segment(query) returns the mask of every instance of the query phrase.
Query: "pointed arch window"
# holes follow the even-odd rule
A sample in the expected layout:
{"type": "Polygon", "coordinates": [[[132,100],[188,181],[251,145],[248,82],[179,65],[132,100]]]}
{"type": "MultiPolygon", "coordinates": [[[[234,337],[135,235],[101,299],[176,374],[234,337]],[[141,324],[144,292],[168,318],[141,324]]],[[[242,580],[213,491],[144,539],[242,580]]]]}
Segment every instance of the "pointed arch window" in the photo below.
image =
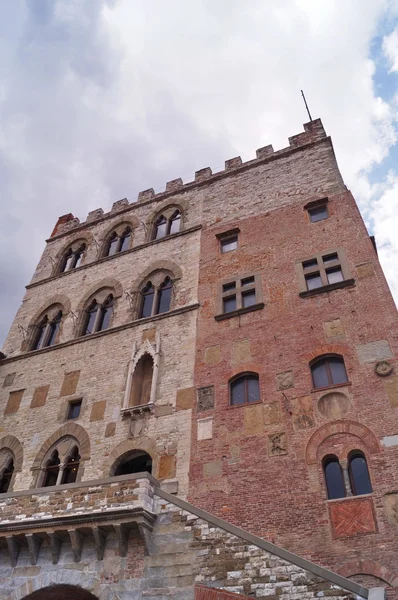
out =
{"type": "Polygon", "coordinates": [[[45,468],[44,480],[43,481],[42,486],[45,487],[53,486],[57,484],[59,474],[60,470],[60,460],[58,450],[54,450],[50,458],[47,462],[45,468]]]}
{"type": "Polygon", "coordinates": [[[31,350],[37,350],[43,348],[52,346],[56,344],[58,340],[60,327],[61,325],[63,315],[62,310],[55,312],[50,310],[48,314],[46,314],[35,328],[31,350]]]}
{"type": "Polygon", "coordinates": [[[359,451],[352,451],[348,458],[348,472],[351,488],[353,495],[360,495],[372,493],[372,487],[371,483],[366,459],[363,453],[359,451]]]}
{"type": "Polygon", "coordinates": [[[112,256],[123,251],[127,250],[130,246],[132,231],[130,227],[126,227],[120,234],[115,231],[111,234],[107,243],[104,256],[112,256]]]}
{"type": "Polygon", "coordinates": [[[323,468],[328,497],[330,499],[342,498],[346,496],[346,492],[343,471],[337,457],[333,455],[324,458],[323,463],[323,468]]]}
{"type": "Polygon", "coordinates": [[[172,212],[169,208],[155,220],[153,235],[152,239],[156,240],[161,239],[167,236],[177,233],[181,230],[182,219],[182,215],[179,209],[172,212]]]}
{"type": "Polygon", "coordinates": [[[10,457],[0,478],[0,493],[6,493],[9,489],[11,481],[14,471],[14,461],[12,457],[10,457]]]}
{"type": "Polygon", "coordinates": [[[130,401],[129,403],[130,407],[140,406],[148,404],[150,402],[154,367],[154,362],[152,356],[146,352],[139,360],[135,367],[133,375],[130,396],[130,401]]]}
{"type": "Polygon", "coordinates": [[[167,312],[170,310],[172,295],[172,280],[167,276],[159,285],[155,286],[150,280],[141,291],[141,305],[139,318],[144,318],[167,312]]]}
{"type": "Polygon", "coordinates": [[[61,261],[60,268],[60,273],[66,272],[79,267],[81,264],[84,252],[86,248],[86,244],[82,244],[75,249],[69,248],[64,255],[61,261]]]}
{"type": "Polygon", "coordinates": [[[330,355],[321,357],[312,362],[310,366],[311,370],[312,380],[314,389],[330,387],[336,385],[340,385],[348,382],[348,379],[343,357],[338,355],[330,355]]]}
{"type": "Polygon", "coordinates": [[[94,298],[86,310],[82,331],[82,335],[87,335],[108,329],[110,324],[114,309],[114,298],[111,293],[102,303],[98,302],[94,298]]]}
{"type": "Polygon", "coordinates": [[[80,458],[79,451],[77,446],[75,446],[69,456],[68,456],[64,465],[62,478],[61,483],[64,484],[74,483],[76,481],[78,469],[79,468],[80,458]]]}

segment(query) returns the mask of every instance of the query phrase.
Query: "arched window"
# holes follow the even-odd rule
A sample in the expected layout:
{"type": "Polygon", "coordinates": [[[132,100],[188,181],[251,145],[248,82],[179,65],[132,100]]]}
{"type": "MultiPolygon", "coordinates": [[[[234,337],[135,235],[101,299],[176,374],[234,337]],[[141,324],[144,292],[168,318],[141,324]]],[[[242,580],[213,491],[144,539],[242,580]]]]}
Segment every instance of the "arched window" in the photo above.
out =
{"type": "Polygon", "coordinates": [[[358,450],[351,452],[348,458],[348,471],[351,488],[353,495],[359,495],[372,493],[372,488],[366,459],[363,453],[358,450]]]}
{"type": "Polygon", "coordinates": [[[60,266],[59,270],[61,273],[69,271],[76,268],[80,266],[83,256],[83,254],[87,246],[84,243],[75,247],[73,246],[66,251],[61,260],[60,266]]]}
{"type": "Polygon", "coordinates": [[[147,452],[136,450],[125,454],[117,463],[116,467],[113,474],[115,476],[121,475],[132,474],[143,472],[147,472],[152,473],[152,460],[151,456],[147,452]]]}
{"type": "Polygon", "coordinates": [[[342,498],[346,496],[346,490],[345,488],[343,471],[337,457],[333,455],[324,458],[323,463],[323,468],[327,490],[328,498],[331,499],[342,498]]]}
{"type": "Polygon", "coordinates": [[[182,216],[179,210],[173,210],[171,206],[171,208],[167,209],[155,220],[153,234],[152,239],[158,240],[170,235],[174,234],[179,232],[181,228],[182,216]]]}
{"type": "Polygon", "coordinates": [[[348,382],[347,375],[343,358],[338,355],[328,355],[320,358],[311,363],[311,370],[313,385],[314,389],[328,387],[348,382]]]}
{"type": "Polygon", "coordinates": [[[60,468],[60,460],[58,450],[54,450],[50,458],[47,462],[45,466],[45,473],[43,481],[42,486],[45,487],[53,486],[57,484],[60,468]]]}
{"type": "Polygon", "coordinates": [[[139,360],[135,367],[132,380],[129,406],[131,407],[145,405],[150,402],[154,362],[152,357],[146,352],[139,360]]]}
{"type": "Polygon", "coordinates": [[[230,398],[230,405],[235,406],[259,401],[260,397],[259,378],[257,374],[253,373],[245,373],[234,378],[229,384],[230,398]]]}
{"type": "Polygon", "coordinates": [[[131,239],[131,227],[127,227],[120,232],[115,231],[111,234],[105,247],[105,251],[104,256],[111,256],[117,253],[123,252],[129,248],[131,239]]]}
{"type": "Polygon", "coordinates": [[[92,300],[85,312],[85,315],[83,320],[82,335],[89,335],[109,328],[110,323],[114,308],[114,299],[112,294],[109,294],[102,303],[96,299],[92,300]]]}
{"type": "Polygon", "coordinates": [[[141,293],[141,307],[139,315],[139,318],[143,318],[152,316],[166,312],[170,310],[172,294],[172,280],[168,276],[156,286],[150,281],[146,284],[141,293]]]}
{"type": "Polygon", "coordinates": [[[46,347],[52,346],[56,344],[58,340],[58,335],[63,315],[61,310],[49,309],[48,313],[44,315],[37,326],[34,328],[33,341],[31,346],[31,350],[37,350],[46,347]]]}
{"type": "Polygon", "coordinates": [[[74,483],[76,480],[80,459],[79,451],[76,445],[72,450],[70,454],[67,458],[64,465],[63,474],[61,482],[63,484],[74,483]]]}
{"type": "Polygon", "coordinates": [[[14,461],[12,457],[10,457],[1,475],[0,480],[0,493],[5,493],[8,491],[11,481],[12,476],[14,471],[14,461]]]}

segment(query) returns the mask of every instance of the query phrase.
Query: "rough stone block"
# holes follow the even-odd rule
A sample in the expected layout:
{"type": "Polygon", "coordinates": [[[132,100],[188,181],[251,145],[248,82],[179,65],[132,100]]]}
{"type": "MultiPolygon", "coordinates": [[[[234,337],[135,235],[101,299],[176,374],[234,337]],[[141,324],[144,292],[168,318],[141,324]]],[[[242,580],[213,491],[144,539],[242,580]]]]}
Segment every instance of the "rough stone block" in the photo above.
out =
{"type": "Polygon", "coordinates": [[[250,341],[248,340],[244,340],[233,343],[232,348],[232,364],[236,365],[247,362],[251,360],[250,341]]]}
{"type": "Polygon", "coordinates": [[[116,422],[111,422],[107,423],[105,431],[105,438],[112,437],[115,435],[116,427],[116,422]]]}
{"type": "Polygon", "coordinates": [[[318,401],[318,410],[323,417],[329,420],[344,418],[351,408],[351,400],[345,393],[335,391],[337,392],[330,392],[323,395],[318,401]]]}
{"type": "Polygon", "coordinates": [[[383,381],[389,400],[392,407],[397,407],[398,405],[398,378],[396,375],[395,377],[391,377],[383,381]]]}
{"type": "Polygon", "coordinates": [[[166,183],[166,191],[173,191],[178,189],[182,187],[183,185],[183,181],[181,178],[177,178],[166,183]]]}
{"type": "Polygon", "coordinates": [[[105,417],[104,416],[106,405],[106,401],[97,401],[92,405],[90,417],[90,421],[96,421],[101,420],[105,417]]]}
{"type": "Polygon", "coordinates": [[[291,400],[290,404],[293,415],[293,425],[296,430],[311,428],[314,424],[312,396],[305,396],[297,398],[291,400]]]}
{"type": "Polygon", "coordinates": [[[118,201],[114,202],[112,206],[111,213],[117,212],[129,206],[129,200],[128,202],[127,198],[125,198],[118,201]]]}
{"type": "Polygon", "coordinates": [[[398,525],[398,493],[392,493],[384,495],[384,500],[387,514],[389,522],[395,525],[398,525]]]}
{"type": "Polygon", "coordinates": [[[228,170],[239,166],[242,164],[242,160],[240,156],[238,156],[233,158],[225,160],[225,169],[228,170]]]}
{"type": "Polygon", "coordinates": [[[33,408],[39,407],[45,405],[48,393],[50,387],[51,386],[47,385],[46,386],[42,386],[35,389],[34,392],[30,407],[33,408]]]}
{"type": "Polygon", "coordinates": [[[160,457],[159,461],[158,476],[159,479],[169,479],[175,477],[176,471],[176,455],[164,455],[160,457]]]}
{"type": "Polygon", "coordinates": [[[211,461],[203,464],[203,473],[204,477],[217,477],[222,475],[222,464],[221,460],[214,460],[216,461],[211,461]]]}
{"type": "Polygon", "coordinates": [[[277,389],[279,390],[283,390],[288,389],[294,387],[294,384],[293,371],[290,370],[277,374],[277,389]]]}
{"type": "Polygon", "coordinates": [[[272,425],[280,423],[281,419],[280,401],[276,401],[274,402],[268,403],[264,405],[264,425],[272,425]]]}
{"type": "Polygon", "coordinates": [[[357,266],[357,273],[358,279],[362,279],[370,277],[374,275],[374,268],[373,263],[369,262],[357,266]]]}
{"type": "Polygon", "coordinates": [[[325,334],[326,338],[330,339],[343,337],[345,334],[344,328],[340,318],[336,318],[338,319],[333,319],[329,321],[324,322],[324,326],[325,334]]]}
{"type": "Polygon", "coordinates": [[[25,390],[23,388],[22,390],[18,390],[10,392],[8,399],[7,404],[4,411],[4,415],[8,415],[17,412],[20,406],[21,401],[25,390]]]}
{"type": "Polygon", "coordinates": [[[172,414],[173,410],[173,406],[168,404],[166,405],[159,405],[155,406],[155,417],[161,417],[172,414]]]}
{"type": "Polygon", "coordinates": [[[269,456],[277,456],[287,454],[287,442],[286,433],[282,432],[278,433],[272,434],[268,436],[268,448],[269,456]]]}
{"type": "Polygon", "coordinates": [[[356,534],[370,533],[376,531],[376,525],[374,515],[372,498],[366,499],[353,499],[329,504],[329,512],[333,538],[342,538],[356,534]]]}
{"type": "Polygon", "coordinates": [[[197,441],[203,440],[210,439],[213,437],[213,427],[212,429],[213,421],[213,417],[201,419],[197,420],[197,441]]]}
{"type": "Polygon", "coordinates": [[[10,386],[13,384],[16,374],[16,372],[14,372],[6,375],[3,382],[3,388],[6,387],[10,386]]]}
{"type": "Polygon", "coordinates": [[[220,362],[220,358],[221,350],[219,345],[214,345],[216,346],[212,346],[205,348],[204,357],[205,364],[210,365],[216,364],[220,362]]]}
{"type": "Polygon", "coordinates": [[[61,396],[73,395],[76,391],[80,375],[80,371],[72,371],[74,372],[65,373],[60,393],[60,397],[61,396]]]}
{"type": "Polygon", "coordinates": [[[260,403],[259,405],[245,407],[244,412],[244,427],[246,435],[257,435],[263,433],[264,429],[264,422],[263,407],[260,403]]]}
{"type": "Polygon", "coordinates": [[[214,409],[214,386],[206,386],[198,389],[198,395],[197,408],[198,412],[214,409]]]}
{"type": "Polygon", "coordinates": [[[385,359],[394,358],[388,341],[386,340],[380,340],[356,346],[357,353],[359,360],[362,364],[375,362],[381,360],[385,359]]]}
{"type": "Polygon", "coordinates": [[[195,395],[195,388],[193,387],[177,390],[176,403],[176,410],[178,411],[183,410],[192,409],[194,403],[195,395]]]}
{"type": "Polygon", "coordinates": [[[209,178],[212,174],[212,170],[210,167],[206,167],[195,172],[195,181],[198,182],[209,178]]]}

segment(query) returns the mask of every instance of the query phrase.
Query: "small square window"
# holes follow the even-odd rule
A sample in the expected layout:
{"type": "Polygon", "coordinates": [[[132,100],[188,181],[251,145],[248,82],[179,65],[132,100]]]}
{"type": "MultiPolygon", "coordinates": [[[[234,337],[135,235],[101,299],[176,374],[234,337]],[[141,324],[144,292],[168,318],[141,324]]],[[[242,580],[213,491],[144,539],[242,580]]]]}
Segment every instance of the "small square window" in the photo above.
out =
{"type": "Polygon", "coordinates": [[[251,284],[254,284],[255,280],[255,277],[253,276],[249,277],[248,277],[241,280],[241,285],[242,287],[247,286],[251,284]]]}
{"type": "Polygon", "coordinates": [[[236,310],[237,306],[236,305],[236,297],[235,295],[227,298],[223,298],[223,312],[226,313],[236,310]]]}
{"type": "Polygon", "coordinates": [[[310,218],[310,220],[312,223],[320,221],[325,219],[328,218],[328,210],[326,204],[325,204],[308,209],[308,213],[310,218]]]}
{"type": "Polygon", "coordinates": [[[309,260],[302,263],[303,267],[304,270],[319,266],[318,265],[318,263],[317,259],[311,259],[313,260],[309,260]]]}
{"type": "Polygon", "coordinates": [[[330,284],[332,284],[344,281],[344,279],[341,267],[335,267],[337,268],[329,269],[326,272],[329,285],[330,284]]]}
{"type": "Polygon", "coordinates": [[[221,253],[226,253],[237,249],[238,245],[238,237],[239,236],[235,235],[234,236],[226,238],[227,239],[221,239],[221,253]]]}
{"type": "Polygon", "coordinates": [[[323,263],[326,264],[334,261],[338,261],[338,255],[337,253],[333,253],[322,257],[323,263]]]}
{"type": "Polygon", "coordinates": [[[234,291],[236,288],[236,281],[229,283],[223,285],[223,293],[231,291],[234,291]]]}
{"type": "Polygon", "coordinates": [[[81,409],[82,401],[83,400],[76,400],[78,401],[70,402],[69,405],[67,415],[67,419],[76,419],[79,417],[81,409]]]}
{"type": "Polygon", "coordinates": [[[310,275],[306,275],[305,277],[307,288],[308,290],[312,290],[317,288],[322,287],[322,281],[320,273],[319,272],[310,275]]]}
{"type": "Polygon", "coordinates": [[[253,306],[256,302],[256,294],[255,289],[242,293],[242,306],[245,308],[251,306],[253,306]]]}

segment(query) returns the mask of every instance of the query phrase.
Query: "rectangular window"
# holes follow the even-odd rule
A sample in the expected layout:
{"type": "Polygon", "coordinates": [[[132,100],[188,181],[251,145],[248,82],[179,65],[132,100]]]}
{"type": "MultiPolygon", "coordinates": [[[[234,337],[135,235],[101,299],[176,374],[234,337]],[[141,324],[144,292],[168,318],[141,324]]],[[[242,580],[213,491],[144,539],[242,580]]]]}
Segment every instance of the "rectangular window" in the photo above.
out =
{"type": "Polygon", "coordinates": [[[219,306],[217,318],[221,319],[223,314],[226,314],[255,307],[261,308],[263,307],[261,291],[261,281],[259,275],[250,275],[223,283],[220,287],[221,292],[218,305],[219,306]]]}
{"type": "Polygon", "coordinates": [[[328,212],[326,204],[320,206],[309,209],[308,212],[310,219],[312,223],[320,221],[325,219],[329,217],[328,212]]]}
{"type": "Polygon", "coordinates": [[[327,291],[343,285],[350,285],[354,283],[346,259],[343,248],[338,250],[326,252],[318,254],[314,257],[296,263],[296,268],[300,284],[300,295],[308,295],[312,292],[321,291],[327,291]]]}
{"type": "Polygon", "coordinates": [[[79,417],[82,403],[82,400],[75,400],[77,401],[70,402],[69,405],[67,415],[67,419],[76,419],[79,417]]]}
{"type": "Polygon", "coordinates": [[[238,245],[238,236],[236,235],[229,238],[223,239],[221,241],[221,251],[222,253],[226,253],[237,249],[238,245]]]}

